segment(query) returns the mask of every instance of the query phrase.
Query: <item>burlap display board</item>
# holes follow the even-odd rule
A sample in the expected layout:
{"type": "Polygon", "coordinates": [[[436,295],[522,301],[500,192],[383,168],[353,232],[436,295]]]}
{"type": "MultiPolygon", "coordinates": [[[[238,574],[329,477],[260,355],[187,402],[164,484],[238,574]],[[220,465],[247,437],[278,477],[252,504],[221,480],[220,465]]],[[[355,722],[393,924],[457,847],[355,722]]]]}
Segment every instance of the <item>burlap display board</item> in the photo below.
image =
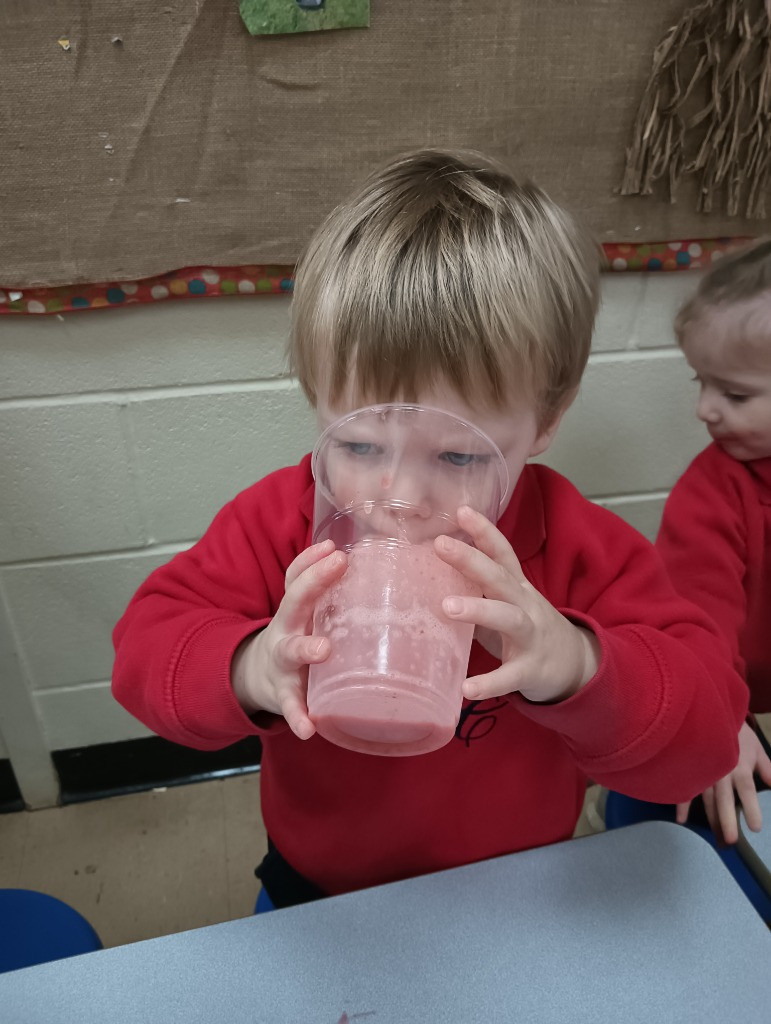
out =
{"type": "Polygon", "coordinates": [[[618,197],[625,151],[658,40],[683,11],[684,0],[583,0],[575,4],[545,0],[372,0],[371,28],[265,38],[249,37],[239,17],[237,0],[110,0],[104,3],[4,1],[0,7],[0,285],[19,287],[140,278],[184,266],[293,262],[327,211],[367,172],[395,153],[421,145],[473,147],[498,155],[583,215],[602,241],[633,241],[757,234],[764,225],[738,217],[696,215],[693,193],[684,186],[675,206],[659,199],[618,197]]]}

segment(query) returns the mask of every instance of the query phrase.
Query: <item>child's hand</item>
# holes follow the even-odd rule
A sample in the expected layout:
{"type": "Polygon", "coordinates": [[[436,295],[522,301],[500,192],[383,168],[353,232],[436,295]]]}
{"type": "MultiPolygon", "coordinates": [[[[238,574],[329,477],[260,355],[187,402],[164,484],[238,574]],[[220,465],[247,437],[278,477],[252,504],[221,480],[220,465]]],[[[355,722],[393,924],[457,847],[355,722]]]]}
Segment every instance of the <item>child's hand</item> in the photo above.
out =
{"type": "MultiPolygon", "coordinates": [[[[766,784],[771,786],[771,762],[754,730],[745,722],[739,733],[740,755],[735,769],[703,794],[704,806],[710,826],[717,837],[730,845],[738,840],[738,827],[736,805],[737,795],[743,808],[747,824],[752,831],[759,832],[762,827],[762,817],[752,774],[757,773],[766,784]]],[[[686,822],[690,805],[689,801],[677,805],[676,820],[682,824],[686,822]]]]}
{"type": "Polygon", "coordinates": [[[451,597],[444,599],[443,609],[449,618],[474,624],[485,633],[500,635],[500,650],[493,651],[503,663],[497,670],[465,680],[463,690],[467,699],[486,699],[518,691],[527,699],[538,702],[560,701],[577,692],[598,670],[600,659],[599,643],[592,633],[573,624],[562,615],[527,581],[508,541],[483,515],[463,506],[458,512],[458,523],[474,542],[475,548],[449,537],[436,538],[435,549],[440,557],[482,588],[483,598],[451,597]]]}
{"type": "Polygon", "coordinates": [[[328,639],[311,636],[313,611],[318,598],[343,575],[347,567],[347,556],[336,550],[332,541],[328,540],[304,550],[291,564],[286,572],[286,591],[275,616],[265,628],[242,643],[235,653],[231,667],[231,679],[235,696],[248,715],[264,710],[282,716],[299,739],[309,739],[316,729],[308,716],[306,700],[308,665],[323,662],[329,656],[330,647],[328,639]]]}

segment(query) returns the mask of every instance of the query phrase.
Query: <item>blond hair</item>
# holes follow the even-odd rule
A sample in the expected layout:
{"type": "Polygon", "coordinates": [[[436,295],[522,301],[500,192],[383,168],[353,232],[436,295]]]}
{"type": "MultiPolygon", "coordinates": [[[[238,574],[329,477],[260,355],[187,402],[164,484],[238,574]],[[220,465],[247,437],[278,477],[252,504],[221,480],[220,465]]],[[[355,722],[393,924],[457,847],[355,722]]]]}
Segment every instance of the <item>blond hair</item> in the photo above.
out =
{"type": "Polygon", "coordinates": [[[505,169],[481,155],[427,150],[404,155],[370,177],[350,199],[335,209],[317,231],[297,269],[289,349],[291,365],[313,406],[321,392],[333,405],[352,378],[356,398],[365,401],[415,400],[418,392],[439,380],[448,381],[469,404],[485,400],[499,407],[513,390],[535,401],[542,421],[548,421],[569,402],[579,384],[589,353],[599,287],[599,250],[573,219],[533,184],[516,182],[505,169]]]}
{"type": "Polygon", "coordinates": [[[690,325],[699,320],[707,311],[748,302],[765,295],[771,296],[771,238],[765,238],[727,254],[715,262],[701,280],[696,292],[681,308],[674,321],[674,329],[678,342],[682,345],[684,333],[690,325]]]}

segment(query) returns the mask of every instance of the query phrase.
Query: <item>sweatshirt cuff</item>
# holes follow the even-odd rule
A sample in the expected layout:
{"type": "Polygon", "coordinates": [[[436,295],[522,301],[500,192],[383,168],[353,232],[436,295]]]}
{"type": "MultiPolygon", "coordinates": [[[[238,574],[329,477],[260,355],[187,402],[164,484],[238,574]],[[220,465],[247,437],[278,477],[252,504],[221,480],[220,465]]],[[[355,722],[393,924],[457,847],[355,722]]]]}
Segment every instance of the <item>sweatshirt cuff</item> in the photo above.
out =
{"type": "Polygon", "coordinates": [[[235,698],[231,682],[231,663],[236,650],[244,639],[266,627],[271,619],[250,620],[239,617],[212,620],[202,625],[184,641],[167,683],[167,697],[173,714],[182,730],[199,745],[220,747],[252,735],[260,736],[288,728],[282,718],[264,712],[250,718],[235,698]]]}
{"type": "Polygon", "coordinates": [[[645,739],[658,720],[666,703],[666,686],[657,657],[643,637],[633,627],[626,631],[623,638],[613,636],[590,617],[570,609],[560,609],[561,613],[576,625],[592,632],[600,643],[601,657],[598,671],[578,692],[562,701],[544,704],[534,703],[514,693],[511,698],[525,717],[562,735],[573,749],[600,761],[617,756],[645,739]],[[621,657],[622,663],[644,666],[637,679],[620,680],[618,644],[636,647],[636,657],[632,659],[621,657]],[[652,678],[660,681],[658,686],[650,686],[652,678]],[[642,679],[646,679],[646,685],[634,685],[642,679]],[[655,664],[656,672],[649,671],[655,664]]]}

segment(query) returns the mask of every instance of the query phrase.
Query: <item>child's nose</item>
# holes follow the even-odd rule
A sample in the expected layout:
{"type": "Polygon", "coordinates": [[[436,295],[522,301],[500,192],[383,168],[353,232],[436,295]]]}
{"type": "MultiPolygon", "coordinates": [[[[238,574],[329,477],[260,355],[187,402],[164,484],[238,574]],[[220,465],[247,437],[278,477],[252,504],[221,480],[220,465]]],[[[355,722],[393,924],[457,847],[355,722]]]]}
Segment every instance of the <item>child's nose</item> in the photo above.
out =
{"type": "Polygon", "coordinates": [[[425,481],[421,480],[420,474],[411,469],[401,467],[384,475],[381,484],[384,495],[390,499],[406,503],[409,507],[406,514],[413,515],[425,515],[427,499],[425,481]]]}
{"type": "Polygon", "coordinates": [[[702,387],[697,406],[697,415],[699,419],[706,423],[715,423],[719,421],[721,416],[716,397],[713,390],[708,388],[702,387]]]}

